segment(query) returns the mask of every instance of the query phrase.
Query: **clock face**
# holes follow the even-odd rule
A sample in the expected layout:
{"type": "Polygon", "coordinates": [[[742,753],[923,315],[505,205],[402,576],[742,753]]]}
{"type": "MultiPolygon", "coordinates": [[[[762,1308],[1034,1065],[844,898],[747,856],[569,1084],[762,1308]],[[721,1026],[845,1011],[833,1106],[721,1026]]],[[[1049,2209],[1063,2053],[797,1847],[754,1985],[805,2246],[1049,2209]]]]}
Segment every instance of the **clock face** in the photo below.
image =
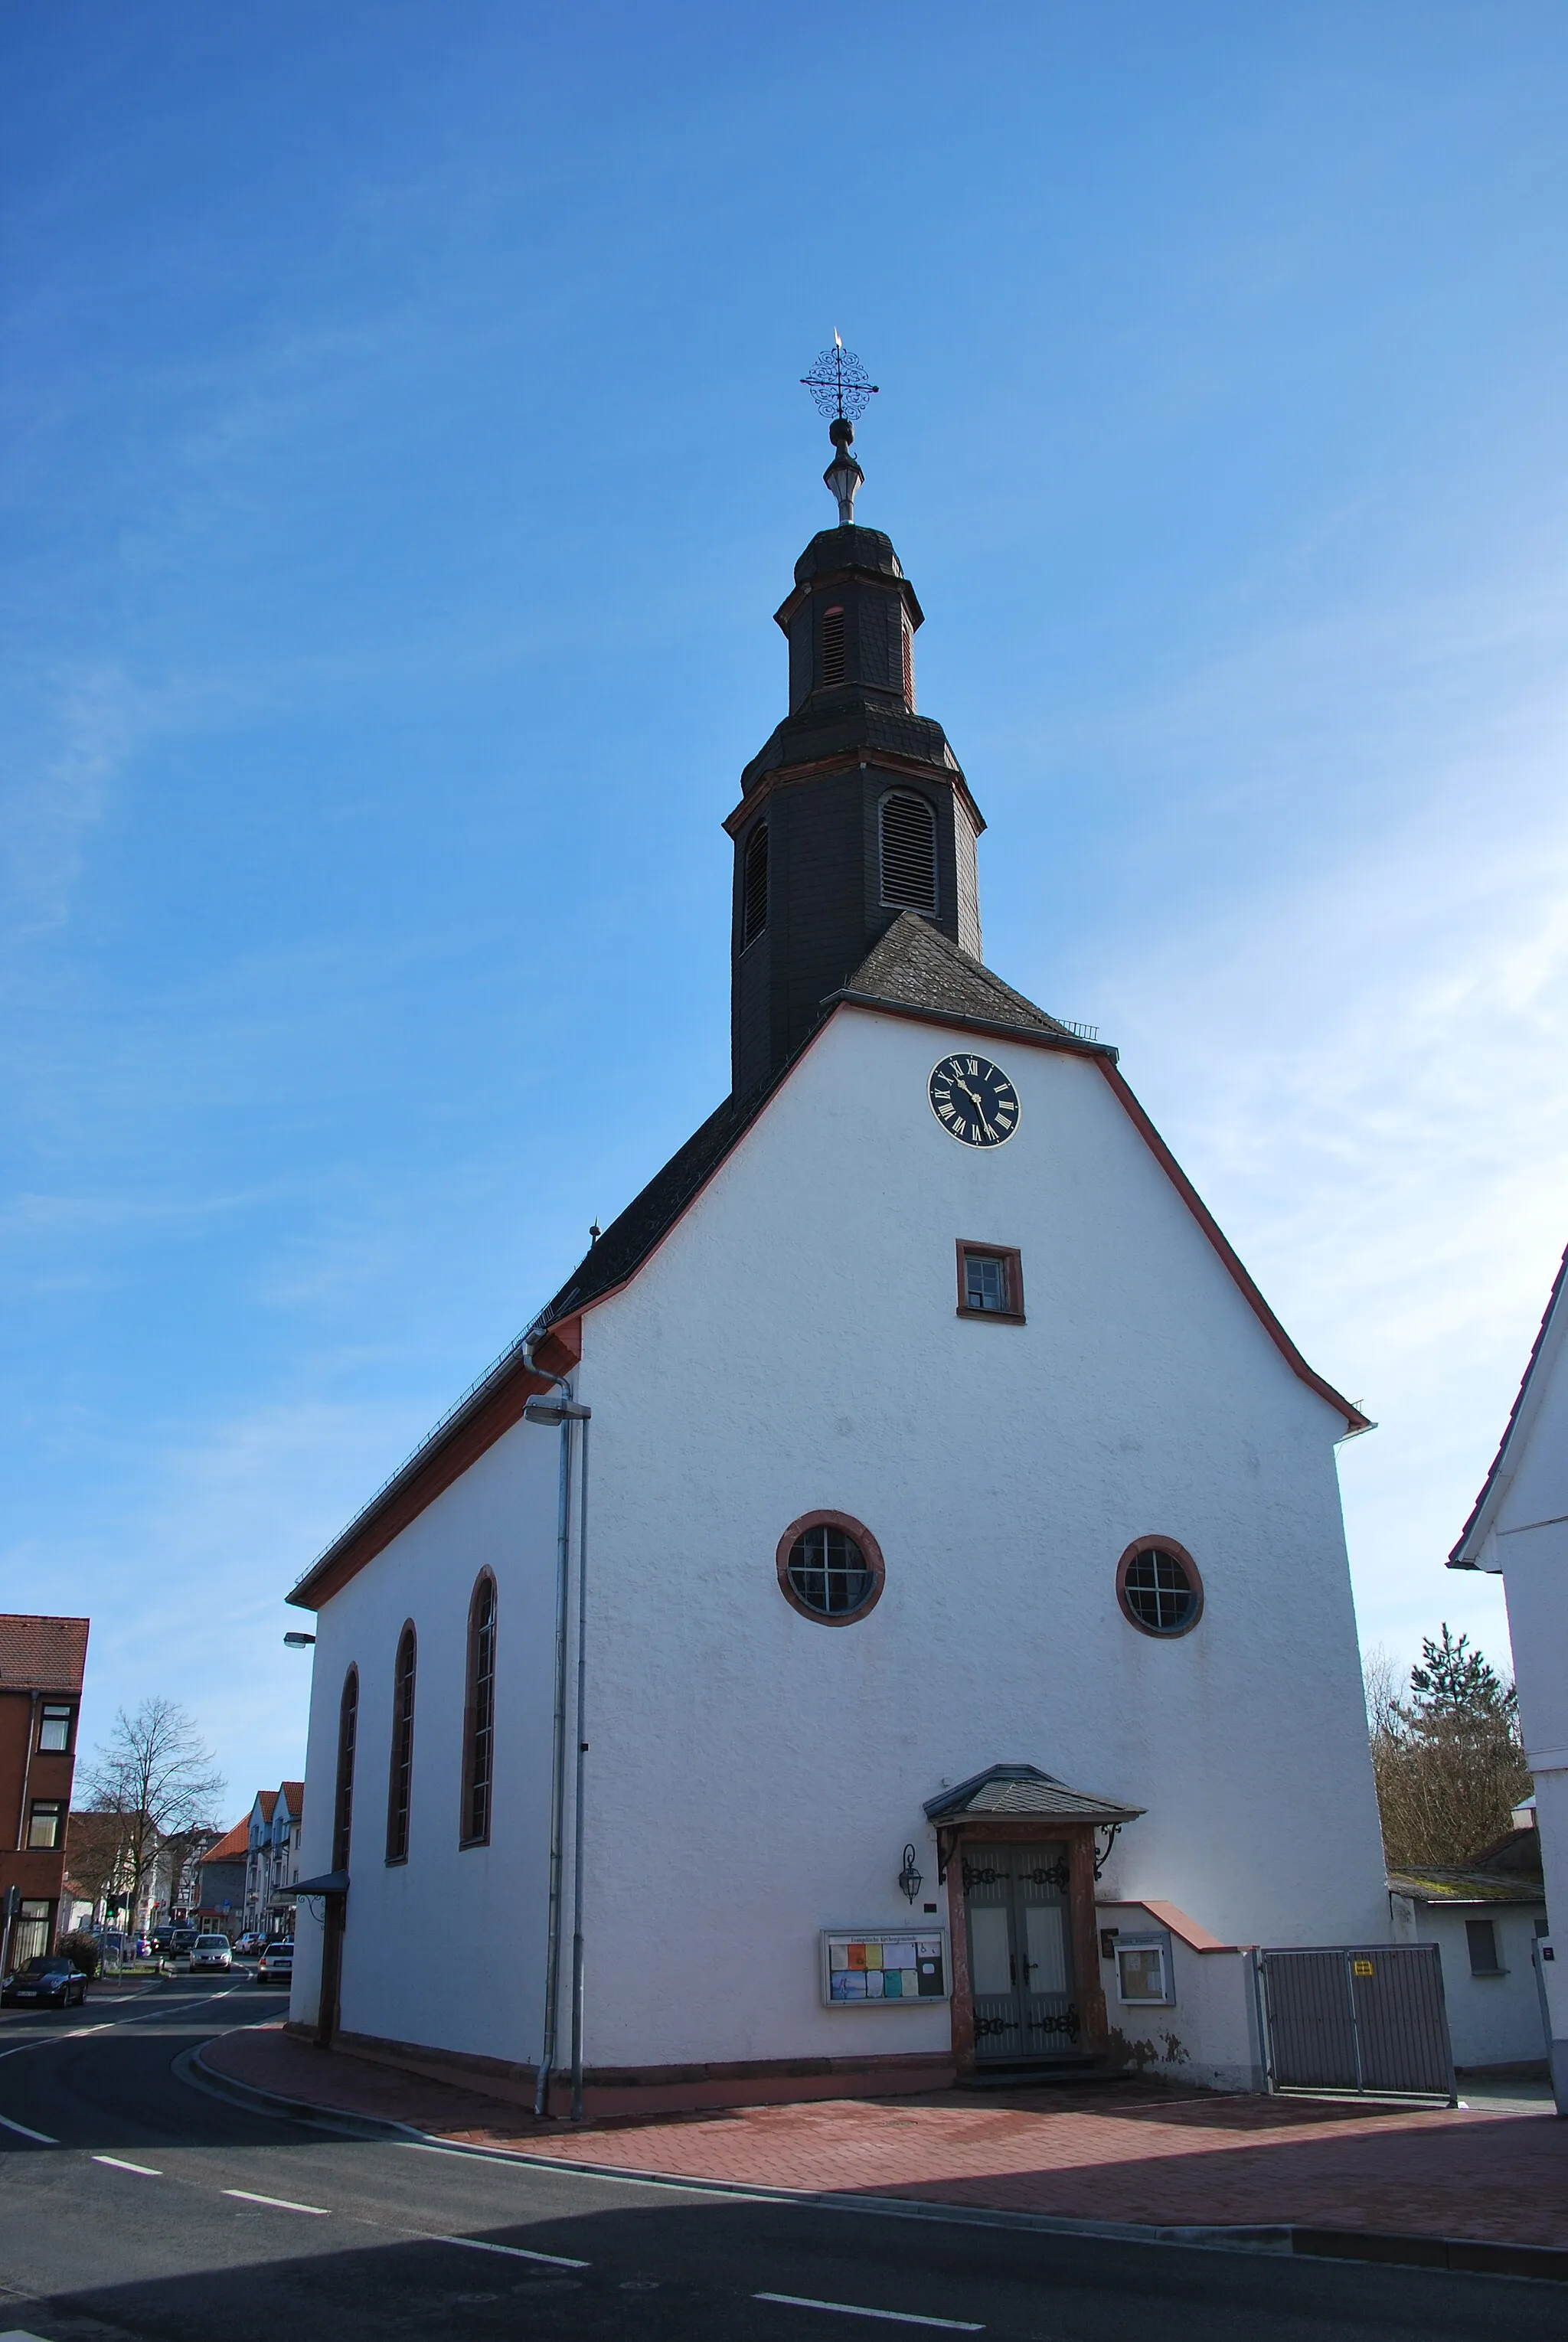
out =
{"type": "Polygon", "coordinates": [[[928,1093],[934,1113],[954,1138],[969,1146],[992,1146],[1003,1144],[1016,1129],[1021,1111],[1015,1089],[1001,1068],[985,1057],[963,1052],[944,1058],[929,1076],[928,1093]]]}

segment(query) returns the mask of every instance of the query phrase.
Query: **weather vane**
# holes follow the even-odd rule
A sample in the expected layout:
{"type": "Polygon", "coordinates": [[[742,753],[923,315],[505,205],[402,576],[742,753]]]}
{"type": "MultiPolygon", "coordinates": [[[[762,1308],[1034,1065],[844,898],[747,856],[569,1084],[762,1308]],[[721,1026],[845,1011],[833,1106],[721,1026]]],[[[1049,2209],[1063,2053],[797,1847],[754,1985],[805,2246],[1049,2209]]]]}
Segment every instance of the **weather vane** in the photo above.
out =
{"type": "Polygon", "coordinates": [[[864,412],[872,395],[877,395],[879,386],[871,382],[858,355],[845,348],[835,328],[833,346],[819,355],[812,374],[800,379],[810,392],[820,414],[829,418],[829,436],[836,452],[823,478],[838,503],[840,526],[853,526],[854,495],[864,479],[861,466],[850,451],[854,437],[854,424],[864,412]]]}

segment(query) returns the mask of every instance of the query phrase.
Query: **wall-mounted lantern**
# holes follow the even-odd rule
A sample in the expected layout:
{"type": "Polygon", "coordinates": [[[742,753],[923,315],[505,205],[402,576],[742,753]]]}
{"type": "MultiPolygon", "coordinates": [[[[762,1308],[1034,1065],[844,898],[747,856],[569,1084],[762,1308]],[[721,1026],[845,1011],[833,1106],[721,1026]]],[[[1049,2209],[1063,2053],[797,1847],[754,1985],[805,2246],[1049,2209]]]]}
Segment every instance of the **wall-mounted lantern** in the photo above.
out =
{"type": "Polygon", "coordinates": [[[920,1892],[923,1883],[923,1876],[916,1865],[914,1846],[909,1842],[904,1849],[903,1867],[898,1877],[898,1883],[912,1906],[920,1892]]]}

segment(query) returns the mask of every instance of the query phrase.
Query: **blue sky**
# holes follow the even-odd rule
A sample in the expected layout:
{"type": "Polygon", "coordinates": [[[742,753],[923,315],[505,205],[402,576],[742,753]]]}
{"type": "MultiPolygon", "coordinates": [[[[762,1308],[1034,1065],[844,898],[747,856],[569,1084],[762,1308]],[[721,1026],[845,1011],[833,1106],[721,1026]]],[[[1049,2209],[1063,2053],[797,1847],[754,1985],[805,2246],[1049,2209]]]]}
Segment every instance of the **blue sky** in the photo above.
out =
{"type": "Polygon", "coordinates": [[[301,1763],[307,1667],[281,1650],[286,1585],[560,1280],[594,1216],[607,1221],[727,1087],[727,812],[740,771],[783,710],[784,647],[769,617],[827,503],[824,435],[796,380],[838,325],[884,387],[861,432],[864,519],[891,531],[922,597],[921,704],[944,722],[992,826],[981,853],[987,959],[1056,1014],[1094,1022],[1310,1359],[1380,1421],[1342,1460],[1362,1632],[1404,1664],[1443,1616],[1507,1657],[1498,1588],[1441,1569],[1494,1444],[1568,1227],[1567,578],[1568,18],[1556,5],[800,6],[272,5],[263,12],[63,0],[0,23],[5,329],[0,996],[5,1604],[90,1612],[89,1741],[121,1701],[165,1690],[197,1713],[230,1777],[229,1811],[301,1763]]]}

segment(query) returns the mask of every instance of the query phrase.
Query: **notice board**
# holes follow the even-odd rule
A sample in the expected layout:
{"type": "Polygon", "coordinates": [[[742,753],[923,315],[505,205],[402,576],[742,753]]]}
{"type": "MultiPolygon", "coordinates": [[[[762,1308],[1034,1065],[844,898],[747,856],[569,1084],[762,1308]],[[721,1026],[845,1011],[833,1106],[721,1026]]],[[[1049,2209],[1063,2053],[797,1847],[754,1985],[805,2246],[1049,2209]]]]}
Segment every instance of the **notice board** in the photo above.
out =
{"type": "Polygon", "coordinates": [[[897,2006],[947,1999],[949,1967],[947,1937],[945,1929],[884,1928],[824,1929],[820,1936],[821,1987],[823,2001],[830,2007],[897,2006]]]}

